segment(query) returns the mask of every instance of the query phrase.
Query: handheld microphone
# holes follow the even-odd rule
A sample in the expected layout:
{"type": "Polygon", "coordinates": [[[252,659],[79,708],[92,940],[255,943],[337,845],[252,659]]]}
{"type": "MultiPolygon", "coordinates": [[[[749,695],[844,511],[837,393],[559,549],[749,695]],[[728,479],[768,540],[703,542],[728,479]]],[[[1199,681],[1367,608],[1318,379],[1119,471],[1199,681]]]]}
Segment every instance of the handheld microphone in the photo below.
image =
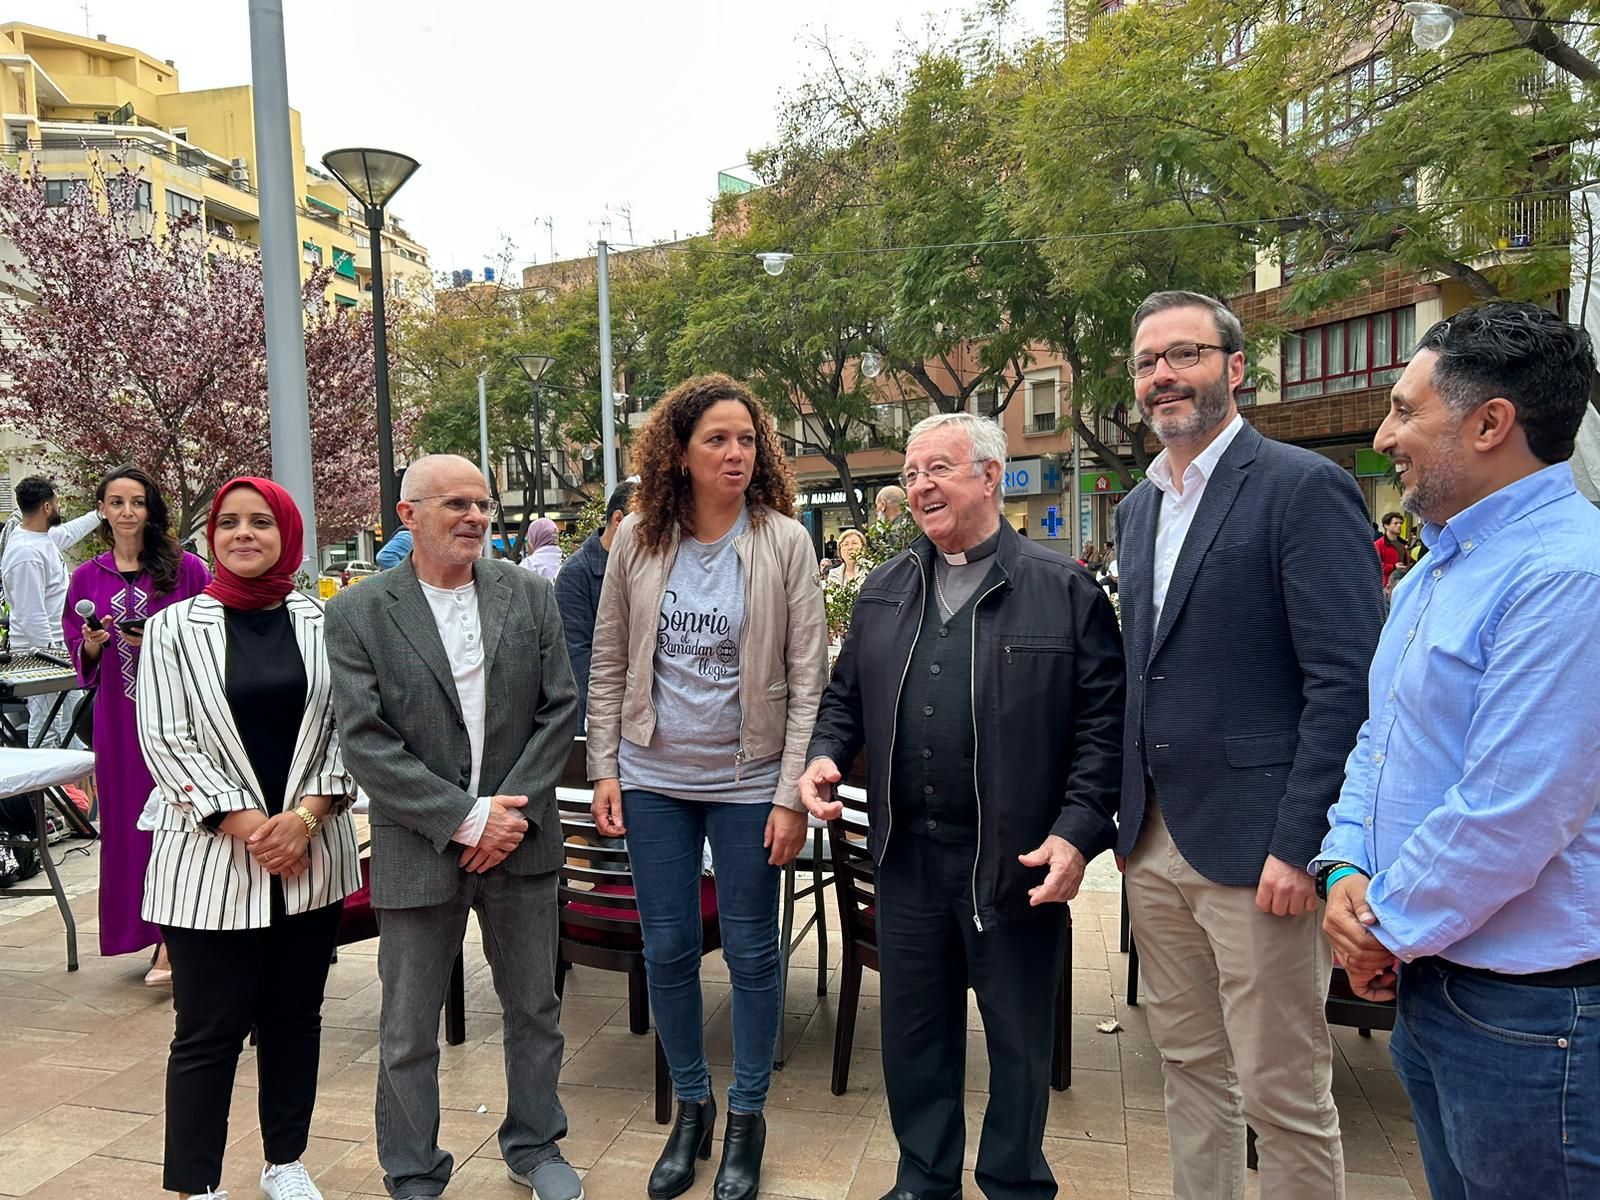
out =
{"type": "Polygon", "coordinates": [[[92,630],[98,632],[103,630],[104,626],[96,614],[94,602],[87,598],[82,598],[75,604],[74,611],[83,619],[86,626],[92,630]]]}

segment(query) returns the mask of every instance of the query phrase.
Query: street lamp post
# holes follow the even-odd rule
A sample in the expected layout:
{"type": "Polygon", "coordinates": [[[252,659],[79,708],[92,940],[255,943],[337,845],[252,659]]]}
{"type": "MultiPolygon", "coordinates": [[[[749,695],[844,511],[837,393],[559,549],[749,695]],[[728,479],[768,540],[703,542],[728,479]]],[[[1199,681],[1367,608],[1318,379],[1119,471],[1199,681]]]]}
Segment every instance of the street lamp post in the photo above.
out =
{"type": "Polygon", "coordinates": [[[532,414],[535,444],[535,490],[538,515],[543,518],[545,507],[544,478],[544,460],[542,446],[541,379],[555,360],[551,355],[516,355],[515,360],[524,370],[534,387],[534,398],[532,414]]]}
{"type": "Polygon", "coordinates": [[[366,148],[335,149],[322,157],[323,164],[363,206],[365,222],[369,232],[375,352],[375,382],[378,429],[380,516],[385,542],[395,533],[398,487],[395,479],[382,262],[382,234],[385,207],[420,165],[416,160],[400,153],[366,148]]]}

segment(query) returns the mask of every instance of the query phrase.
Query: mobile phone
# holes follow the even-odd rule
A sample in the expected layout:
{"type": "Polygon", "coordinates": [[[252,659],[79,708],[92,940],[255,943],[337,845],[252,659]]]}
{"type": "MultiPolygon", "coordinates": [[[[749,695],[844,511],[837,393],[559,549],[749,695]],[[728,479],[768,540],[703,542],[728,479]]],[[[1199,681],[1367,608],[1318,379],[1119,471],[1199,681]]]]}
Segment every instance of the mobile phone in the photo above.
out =
{"type": "Polygon", "coordinates": [[[133,621],[118,622],[117,627],[124,635],[142,636],[144,631],[145,619],[138,619],[133,621]]]}

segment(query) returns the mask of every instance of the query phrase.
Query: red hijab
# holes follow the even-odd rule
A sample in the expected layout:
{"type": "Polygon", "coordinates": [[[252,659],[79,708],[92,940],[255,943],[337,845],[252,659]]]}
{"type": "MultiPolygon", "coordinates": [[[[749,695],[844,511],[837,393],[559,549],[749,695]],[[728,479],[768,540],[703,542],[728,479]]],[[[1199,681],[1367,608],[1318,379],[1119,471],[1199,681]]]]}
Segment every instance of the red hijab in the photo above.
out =
{"type": "Polygon", "coordinates": [[[303,522],[296,503],[285,489],[268,479],[256,477],[236,477],[222,486],[214,497],[207,528],[207,540],[214,548],[217,522],[225,497],[233,490],[246,486],[258,491],[265,499],[274,516],[281,539],[281,553],[276,563],[265,573],[255,578],[243,578],[229,570],[213,550],[213,579],[204,591],[229,608],[248,610],[266,609],[282,601],[295,587],[295,577],[303,557],[303,522]]]}

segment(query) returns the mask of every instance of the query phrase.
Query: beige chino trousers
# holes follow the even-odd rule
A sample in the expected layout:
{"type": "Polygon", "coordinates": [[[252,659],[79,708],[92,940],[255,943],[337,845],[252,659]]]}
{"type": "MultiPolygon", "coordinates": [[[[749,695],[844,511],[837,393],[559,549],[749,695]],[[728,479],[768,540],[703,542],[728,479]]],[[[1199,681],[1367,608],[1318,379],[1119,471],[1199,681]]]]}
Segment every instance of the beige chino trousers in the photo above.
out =
{"type": "Polygon", "coordinates": [[[1332,1046],[1324,1012],[1331,968],[1331,952],[1320,930],[1321,912],[1281,918],[1262,913],[1255,908],[1255,888],[1216,884],[1185,862],[1153,801],[1126,870],[1131,927],[1139,955],[1145,1008],[1153,1039],[1162,1057],[1175,1200],[1240,1200],[1244,1193],[1247,1124],[1257,1132],[1261,1200],[1340,1200],[1344,1195],[1344,1168],[1338,1116],[1331,1094],[1332,1046]]]}

